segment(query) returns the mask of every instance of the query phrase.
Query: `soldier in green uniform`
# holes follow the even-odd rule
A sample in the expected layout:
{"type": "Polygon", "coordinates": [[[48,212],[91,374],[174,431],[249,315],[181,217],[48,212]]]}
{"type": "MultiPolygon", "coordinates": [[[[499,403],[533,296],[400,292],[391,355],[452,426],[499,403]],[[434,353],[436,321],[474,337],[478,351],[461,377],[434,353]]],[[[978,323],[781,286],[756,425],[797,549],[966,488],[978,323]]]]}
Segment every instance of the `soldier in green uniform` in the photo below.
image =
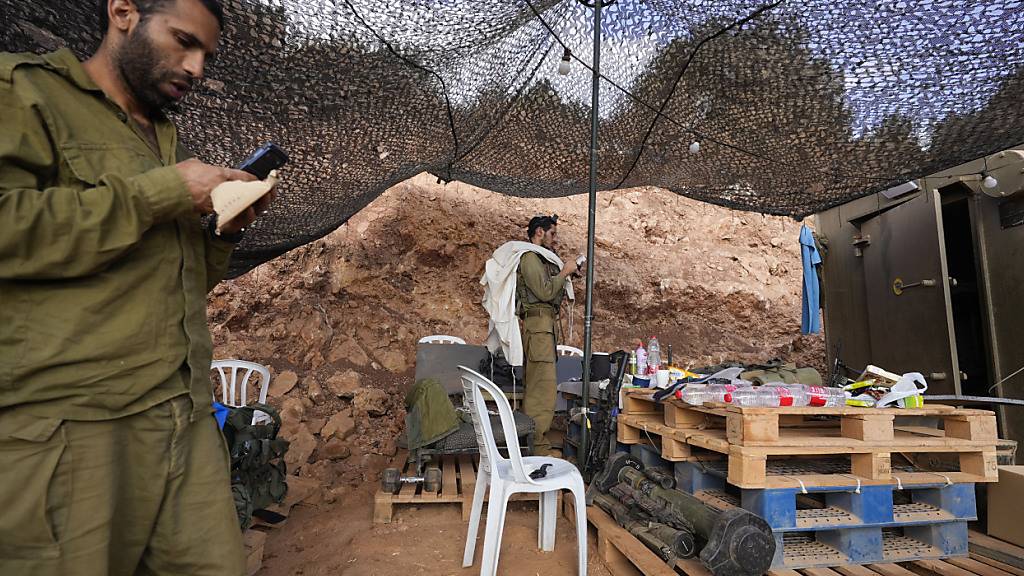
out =
{"type": "Polygon", "coordinates": [[[205,62],[218,45],[224,12],[217,0],[103,0],[100,6],[105,37],[95,55],[81,63],[68,49],[46,54],[0,54],[0,574],[25,576],[132,575],[241,575],[245,569],[241,537],[231,493],[227,452],[213,415],[209,373],[213,347],[206,321],[206,292],[223,278],[234,243],[265,203],[224,224],[221,237],[201,226],[200,214],[212,212],[211,189],[228,180],[253,180],[249,174],[188,159],[174,126],[164,114],[201,79],[205,62]]]}
{"type": "MultiPolygon", "coordinates": [[[[522,255],[517,273],[517,306],[519,316],[522,320],[522,336],[525,365],[525,395],[523,409],[536,423],[534,438],[535,454],[546,455],[550,453],[550,444],[546,436],[552,422],[556,399],[556,351],[559,311],[563,297],[566,278],[579,270],[574,260],[568,262],[560,269],[532,251],[522,255]]],[[[538,216],[531,219],[527,229],[530,242],[553,251],[557,240],[557,216],[538,216]]]]}

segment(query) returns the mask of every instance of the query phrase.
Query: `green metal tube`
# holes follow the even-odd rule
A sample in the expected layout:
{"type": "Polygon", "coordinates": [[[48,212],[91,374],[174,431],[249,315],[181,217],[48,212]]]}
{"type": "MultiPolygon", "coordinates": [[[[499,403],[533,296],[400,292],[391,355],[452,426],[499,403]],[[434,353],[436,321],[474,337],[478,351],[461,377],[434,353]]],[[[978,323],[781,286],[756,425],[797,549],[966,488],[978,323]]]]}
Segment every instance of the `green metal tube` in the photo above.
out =
{"type": "Polygon", "coordinates": [[[645,474],[630,467],[623,467],[619,473],[619,480],[627,483],[636,490],[650,497],[662,500],[678,514],[690,521],[696,534],[706,539],[710,537],[721,511],[712,508],[702,501],[686,493],[676,490],[667,490],[647,478],[645,474]]]}

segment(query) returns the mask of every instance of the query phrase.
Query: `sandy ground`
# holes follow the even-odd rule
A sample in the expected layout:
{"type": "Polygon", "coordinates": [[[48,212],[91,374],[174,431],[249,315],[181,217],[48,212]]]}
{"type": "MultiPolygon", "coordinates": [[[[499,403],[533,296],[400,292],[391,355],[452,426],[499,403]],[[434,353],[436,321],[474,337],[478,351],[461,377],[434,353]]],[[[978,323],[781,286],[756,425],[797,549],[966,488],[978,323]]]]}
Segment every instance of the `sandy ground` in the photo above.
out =
{"type": "MultiPolygon", "coordinates": [[[[295,508],[286,524],[270,533],[265,549],[264,564],[259,576],[322,576],[342,574],[352,576],[469,575],[479,574],[482,545],[483,518],[474,567],[461,568],[467,525],[462,519],[458,504],[435,504],[423,506],[396,506],[392,524],[372,525],[372,494],[376,486],[369,483],[332,504],[316,506],[301,505],[295,508]]],[[[559,515],[554,552],[541,552],[537,546],[537,505],[532,502],[512,502],[507,516],[498,568],[498,576],[525,576],[572,575],[576,573],[576,536],[573,524],[559,515]]],[[[591,533],[589,540],[589,576],[610,576],[596,555],[596,544],[591,533]]]]}

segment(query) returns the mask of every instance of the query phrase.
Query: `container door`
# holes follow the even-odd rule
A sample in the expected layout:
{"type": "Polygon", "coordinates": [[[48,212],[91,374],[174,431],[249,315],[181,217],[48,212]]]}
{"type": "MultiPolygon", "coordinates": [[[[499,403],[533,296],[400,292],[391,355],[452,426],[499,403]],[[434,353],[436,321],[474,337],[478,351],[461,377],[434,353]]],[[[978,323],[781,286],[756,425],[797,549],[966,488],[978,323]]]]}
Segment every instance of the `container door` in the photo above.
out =
{"type": "Polygon", "coordinates": [[[869,218],[862,223],[861,231],[871,242],[863,247],[867,307],[873,364],[895,373],[920,372],[928,379],[930,393],[943,394],[960,393],[959,377],[950,301],[950,293],[942,227],[941,204],[937,191],[926,190],[916,198],[869,218]]]}

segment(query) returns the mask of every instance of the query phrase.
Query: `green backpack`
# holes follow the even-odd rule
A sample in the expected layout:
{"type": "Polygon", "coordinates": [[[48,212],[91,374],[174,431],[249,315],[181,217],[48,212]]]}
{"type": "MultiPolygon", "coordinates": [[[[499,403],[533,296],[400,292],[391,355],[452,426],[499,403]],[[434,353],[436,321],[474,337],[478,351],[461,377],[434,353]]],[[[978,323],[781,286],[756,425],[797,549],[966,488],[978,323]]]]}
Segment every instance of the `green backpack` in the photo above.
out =
{"type": "MultiPolygon", "coordinates": [[[[281,417],[276,409],[266,404],[256,404],[231,409],[222,428],[228,446],[231,463],[232,490],[240,525],[243,530],[249,526],[254,515],[263,519],[262,511],[273,504],[282,502],[287,492],[285,454],[289,446],[288,440],[277,437],[281,424],[281,417]],[[264,412],[272,418],[272,423],[253,424],[253,416],[256,411],[264,412]]],[[[280,515],[269,513],[267,519],[271,521],[280,515]]]]}

